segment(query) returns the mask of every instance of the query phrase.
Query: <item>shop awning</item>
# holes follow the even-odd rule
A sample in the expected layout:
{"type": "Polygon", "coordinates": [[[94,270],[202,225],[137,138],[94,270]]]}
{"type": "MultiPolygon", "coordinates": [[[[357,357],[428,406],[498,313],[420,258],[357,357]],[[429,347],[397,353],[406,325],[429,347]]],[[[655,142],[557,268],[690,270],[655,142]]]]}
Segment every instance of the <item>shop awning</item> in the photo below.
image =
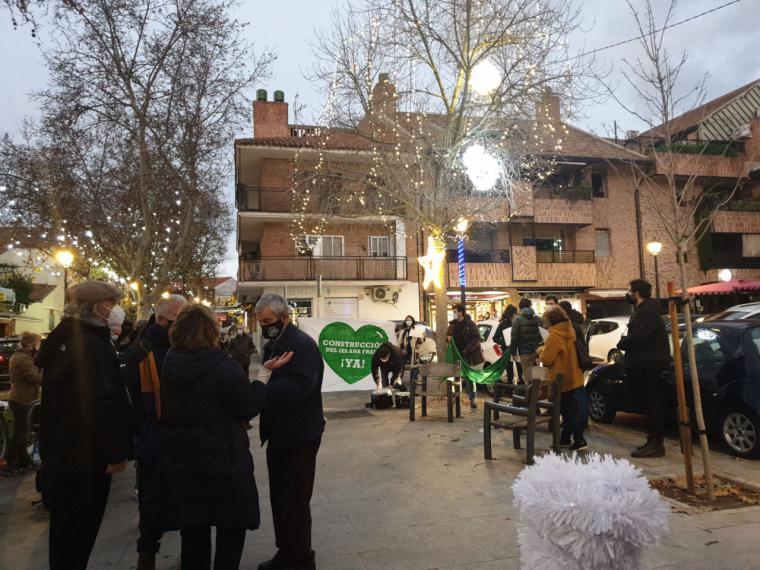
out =
{"type": "Polygon", "coordinates": [[[587,292],[589,297],[604,298],[624,298],[627,292],[627,289],[591,289],[587,292]]]}
{"type": "Polygon", "coordinates": [[[717,282],[693,287],[688,289],[689,295],[708,295],[731,294],[749,291],[760,291],[760,280],[744,280],[738,279],[725,282],[717,282]]]}

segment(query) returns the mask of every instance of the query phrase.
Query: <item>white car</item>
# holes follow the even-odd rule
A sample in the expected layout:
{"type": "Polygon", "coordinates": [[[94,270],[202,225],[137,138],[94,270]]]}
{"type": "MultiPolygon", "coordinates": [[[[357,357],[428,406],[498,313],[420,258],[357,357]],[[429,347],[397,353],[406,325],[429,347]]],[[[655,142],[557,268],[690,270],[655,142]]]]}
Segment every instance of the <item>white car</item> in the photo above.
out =
{"type": "Polygon", "coordinates": [[[586,334],[589,350],[589,354],[593,360],[602,362],[606,361],[610,362],[617,361],[622,357],[622,352],[616,347],[621,338],[627,331],[628,324],[630,317],[623,316],[621,317],[609,317],[590,321],[586,334]]]}
{"type": "MultiPolygon", "coordinates": [[[[498,327],[499,320],[491,320],[479,321],[477,324],[481,339],[481,347],[485,360],[485,367],[499,359],[502,354],[500,346],[494,342],[493,338],[498,327]]],[[[505,344],[509,346],[511,339],[511,327],[506,327],[503,332],[505,344]]],[[[544,341],[548,336],[548,331],[540,326],[540,333],[544,341]]]]}
{"type": "Polygon", "coordinates": [[[760,319],[760,303],[748,303],[734,306],[724,311],[711,316],[705,319],[705,321],[730,320],[760,319]]]}

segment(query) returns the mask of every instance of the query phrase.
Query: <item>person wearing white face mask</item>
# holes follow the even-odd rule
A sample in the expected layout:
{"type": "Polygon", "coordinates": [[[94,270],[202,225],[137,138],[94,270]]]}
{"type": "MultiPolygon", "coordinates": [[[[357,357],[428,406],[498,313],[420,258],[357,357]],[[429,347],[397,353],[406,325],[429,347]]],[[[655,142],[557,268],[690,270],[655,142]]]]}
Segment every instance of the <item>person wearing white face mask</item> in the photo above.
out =
{"type": "Polygon", "coordinates": [[[108,324],[110,332],[111,340],[115,343],[121,335],[122,330],[122,326],[126,317],[126,313],[120,305],[115,305],[110,311],[108,319],[108,324]]]}
{"type": "Polygon", "coordinates": [[[112,312],[119,316],[118,303],[122,295],[120,289],[101,281],[90,281],[70,287],[66,293],[64,317],[43,343],[34,363],[43,370],[40,439],[40,452],[42,463],[41,483],[44,503],[50,511],[49,559],[50,569],[85,570],[106,508],[113,474],[123,471],[133,455],[127,392],[121,377],[118,357],[110,339],[109,322],[112,312]]]}

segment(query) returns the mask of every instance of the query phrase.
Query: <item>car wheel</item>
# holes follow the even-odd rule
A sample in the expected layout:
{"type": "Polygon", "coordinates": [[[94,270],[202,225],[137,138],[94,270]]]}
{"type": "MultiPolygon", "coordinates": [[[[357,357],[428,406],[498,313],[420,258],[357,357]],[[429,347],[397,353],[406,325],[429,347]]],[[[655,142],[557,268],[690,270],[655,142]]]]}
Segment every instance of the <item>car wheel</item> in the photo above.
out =
{"type": "Polygon", "coordinates": [[[620,363],[623,359],[623,353],[618,349],[613,349],[609,351],[608,356],[608,362],[620,363]]]}
{"type": "Polygon", "coordinates": [[[753,459],[760,457],[760,418],[754,414],[745,411],[741,409],[731,409],[723,417],[720,426],[723,439],[730,449],[732,453],[740,457],[753,459]]]}
{"type": "Polygon", "coordinates": [[[616,410],[612,407],[609,396],[602,390],[597,387],[587,388],[588,405],[589,417],[596,422],[603,423],[612,423],[616,415],[616,410]]]}

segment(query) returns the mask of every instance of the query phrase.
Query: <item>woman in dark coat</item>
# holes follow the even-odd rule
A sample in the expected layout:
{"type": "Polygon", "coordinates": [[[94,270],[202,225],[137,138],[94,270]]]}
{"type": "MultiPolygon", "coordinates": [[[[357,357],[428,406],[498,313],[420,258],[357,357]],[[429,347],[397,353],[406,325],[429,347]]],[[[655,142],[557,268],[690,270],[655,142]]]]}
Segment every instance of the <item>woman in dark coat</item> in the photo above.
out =
{"type": "MultiPolygon", "coordinates": [[[[513,321],[517,314],[517,309],[514,305],[509,304],[504,311],[493,338],[493,341],[501,347],[503,354],[509,348],[509,344],[504,337],[504,329],[511,329],[513,321]]],[[[514,384],[514,365],[516,365],[519,384],[524,384],[522,365],[518,362],[514,362],[510,359],[506,371],[509,384],[514,384]]]]}
{"type": "Polygon", "coordinates": [[[218,347],[220,330],[210,311],[201,305],[191,305],[180,314],[169,332],[172,347],[164,359],[161,390],[161,455],[156,483],[149,498],[151,514],[165,530],[181,530],[182,542],[181,566],[183,570],[210,568],[210,526],[216,526],[215,570],[239,568],[246,530],[258,528],[260,520],[258,499],[246,423],[260,413],[265,400],[265,385],[259,381],[250,382],[238,363],[218,347]]]}

